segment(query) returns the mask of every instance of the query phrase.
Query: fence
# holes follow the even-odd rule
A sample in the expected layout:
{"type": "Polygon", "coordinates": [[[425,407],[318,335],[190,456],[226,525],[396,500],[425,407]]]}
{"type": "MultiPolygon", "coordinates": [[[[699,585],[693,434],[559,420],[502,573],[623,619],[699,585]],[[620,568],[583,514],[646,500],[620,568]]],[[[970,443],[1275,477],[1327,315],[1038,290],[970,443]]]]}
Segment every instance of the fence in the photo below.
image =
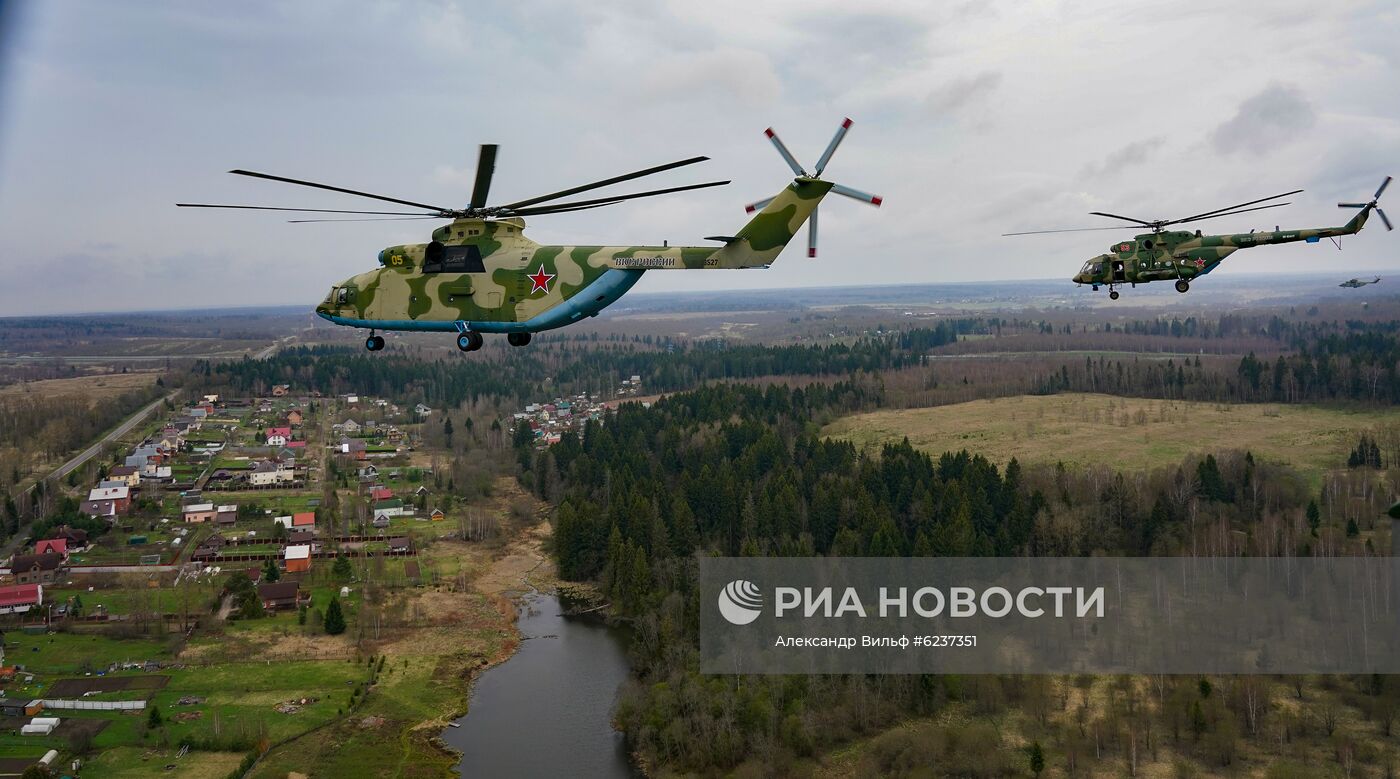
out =
{"type": "Polygon", "coordinates": [[[42,703],[45,709],[72,710],[140,710],[146,707],[148,701],[104,701],[53,699],[42,699],[42,703]]]}

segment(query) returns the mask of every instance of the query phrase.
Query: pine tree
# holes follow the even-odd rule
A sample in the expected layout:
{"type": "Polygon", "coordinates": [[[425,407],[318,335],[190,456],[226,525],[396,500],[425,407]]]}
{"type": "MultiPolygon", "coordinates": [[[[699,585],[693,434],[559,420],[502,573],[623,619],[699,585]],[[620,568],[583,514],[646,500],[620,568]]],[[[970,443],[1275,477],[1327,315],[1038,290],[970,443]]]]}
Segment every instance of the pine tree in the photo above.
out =
{"type": "Polygon", "coordinates": [[[279,581],[280,577],[280,569],[274,560],[269,559],[265,561],[262,572],[262,578],[264,582],[270,583],[279,581]]]}
{"type": "Polygon", "coordinates": [[[1039,741],[1034,741],[1031,747],[1029,758],[1029,765],[1030,769],[1035,776],[1039,778],[1045,767],[1045,759],[1043,750],[1039,741]]]}
{"type": "Polygon", "coordinates": [[[352,575],[353,571],[348,557],[343,554],[337,556],[332,566],[332,573],[337,579],[344,580],[348,580],[352,575]]]}
{"type": "Polygon", "coordinates": [[[1306,518],[1313,537],[1317,537],[1320,524],[1320,510],[1315,499],[1311,499],[1308,504],[1306,511],[1306,518]]]}
{"type": "Polygon", "coordinates": [[[346,624],[340,603],[338,597],[333,595],[326,611],[324,621],[324,629],[327,634],[332,635],[338,635],[344,633],[346,629],[346,624]]]}
{"type": "Polygon", "coordinates": [[[161,726],[163,722],[162,716],[158,707],[154,705],[152,705],[149,712],[147,723],[148,728],[155,729],[161,726]]]}

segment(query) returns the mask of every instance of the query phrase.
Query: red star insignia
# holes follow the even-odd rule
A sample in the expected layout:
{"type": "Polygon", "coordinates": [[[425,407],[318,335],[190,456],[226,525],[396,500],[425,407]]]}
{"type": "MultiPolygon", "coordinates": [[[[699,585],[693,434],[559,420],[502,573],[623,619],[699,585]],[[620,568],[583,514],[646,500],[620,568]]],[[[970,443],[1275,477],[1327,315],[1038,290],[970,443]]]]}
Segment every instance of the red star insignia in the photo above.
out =
{"type": "Polygon", "coordinates": [[[526,276],[532,283],[531,295],[542,291],[548,293],[550,282],[555,278],[555,274],[547,273],[542,265],[541,268],[533,274],[526,276]]]}
{"type": "Polygon", "coordinates": [[[1206,260],[1202,259],[1195,260],[1195,265],[1199,268],[1203,268],[1206,264],[1206,260]]]}

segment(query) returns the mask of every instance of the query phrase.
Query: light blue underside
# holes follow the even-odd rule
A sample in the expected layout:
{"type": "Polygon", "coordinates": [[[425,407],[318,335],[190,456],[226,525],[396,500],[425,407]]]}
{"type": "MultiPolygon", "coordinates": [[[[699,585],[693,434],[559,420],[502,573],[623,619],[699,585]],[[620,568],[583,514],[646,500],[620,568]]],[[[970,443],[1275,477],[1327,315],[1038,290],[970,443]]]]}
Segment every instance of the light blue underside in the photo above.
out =
{"type": "MultiPolygon", "coordinates": [[[[640,269],[614,269],[608,270],[588,286],[560,304],[524,322],[469,321],[465,323],[467,330],[484,333],[539,332],[559,328],[596,314],[613,303],[634,286],[644,272],[640,269]]],[[[319,316],[338,325],[389,331],[416,331],[457,332],[459,328],[455,320],[374,320],[339,316],[318,312],[319,316]]]]}

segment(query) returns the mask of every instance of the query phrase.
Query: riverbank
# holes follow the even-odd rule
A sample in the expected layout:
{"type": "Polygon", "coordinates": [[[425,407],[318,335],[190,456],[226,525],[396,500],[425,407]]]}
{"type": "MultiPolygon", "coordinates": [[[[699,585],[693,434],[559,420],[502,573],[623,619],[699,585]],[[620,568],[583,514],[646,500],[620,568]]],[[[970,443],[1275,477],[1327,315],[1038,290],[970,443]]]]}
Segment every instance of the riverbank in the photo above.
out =
{"type": "MultiPolygon", "coordinates": [[[[367,663],[372,655],[382,658],[382,671],[364,696],[332,724],[295,740],[274,746],[249,775],[258,779],[284,779],[290,774],[347,777],[450,777],[460,756],[440,741],[439,733],[467,711],[472,682],[484,671],[510,658],[521,642],[516,623],[516,601],[523,593],[552,592],[556,582],[553,564],[544,548],[551,534],[547,506],[525,493],[513,479],[500,479],[485,510],[499,518],[504,538],[493,542],[438,541],[426,548],[419,560],[425,571],[432,571],[434,583],[400,593],[382,605],[383,628],[363,637],[340,636],[317,649],[318,653],[334,652],[348,663],[367,663]],[[528,503],[530,520],[512,525],[510,517],[528,503]]],[[[279,655],[277,645],[263,649],[271,656],[279,655]]]]}

